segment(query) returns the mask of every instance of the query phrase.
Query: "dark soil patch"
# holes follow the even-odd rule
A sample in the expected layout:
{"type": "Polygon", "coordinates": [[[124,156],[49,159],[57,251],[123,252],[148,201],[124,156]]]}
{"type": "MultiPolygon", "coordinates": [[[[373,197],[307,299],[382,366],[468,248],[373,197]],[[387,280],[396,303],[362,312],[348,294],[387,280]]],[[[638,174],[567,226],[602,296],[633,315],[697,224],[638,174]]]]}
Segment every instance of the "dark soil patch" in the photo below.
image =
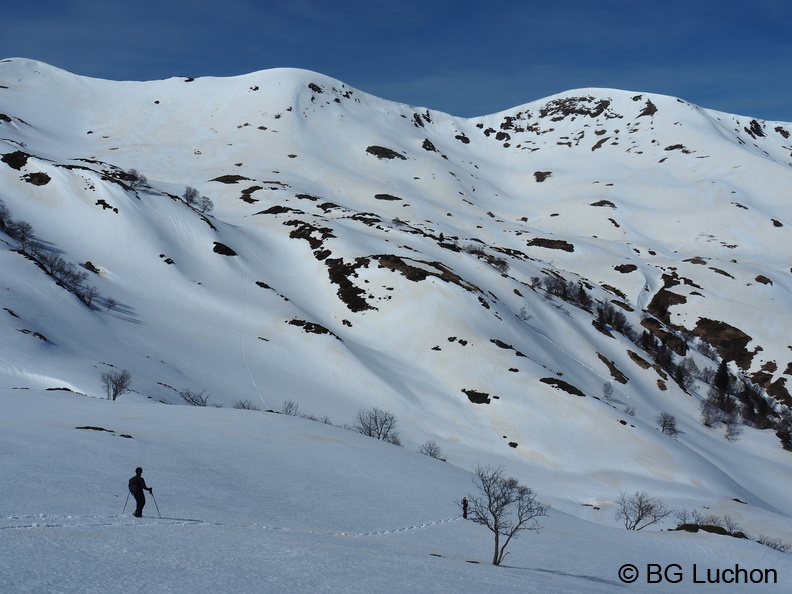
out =
{"type": "Polygon", "coordinates": [[[233,249],[226,245],[219,242],[214,242],[213,252],[227,256],[236,256],[237,254],[233,249]]]}
{"type": "Polygon", "coordinates": [[[699,530],[710,533],[734,537],[734,538],[747,539],[747,535],[743,531],[731,532],[722,527],[723,526],[700,524],[684,523],[671,530],[680,531],[685,531],[693,533],[697,533],[699,530]]]}
{"type": "Polygon", "coordinates": [[[326,258],[324,261],[328,268],[328,274],[331,282],[339,286],[337,294],[350,310],[354,312],[376,309],[368,303],[365,299],[366,292],[361,288],[356,286],[349,278],[357,276],[357,269],[368,266],[370,259],[363,257],[357,257],[353,263],[344,262],[342,258],[326,258]]]}
{"type": "Polygon", "coordinates": [[[242,200],[248,203],[254,203],[258,201],[258,200],[252,197],[253,193],[258,190],[263,189],[262,186],[255,185],[248,188],[242,191],[241,200],[242,200]]]}
{"type": "Polygon", "coordinates": [[[21,151],[16,151],[12,153],[4,154],[0,160],[5,163],[12,168],[18,170],[25,166],[30,155],[21,151]]]}
{"type": "Polygon", "coordinates": [[[378,261],[380,266],[394,271],[398,271],[409,280],[416,282],[424,280],[430,276],[458,285],[466,290],[480,292],[479,288],[465,281],[459,276],[439,262],[416,261],[436,269],[436,271],[417,267],[407,263],[403,258],[393,255],[378,255],[372,257],[378,261]]]}
{"type": "Polygon", "coordinates": [[[552,121],[559,121],[570,115],[581,115],[593,118],[597,117],[605,113],[606,117],[610,118],[621,117],[609,111],[606,113],[611,103],[609,99],[602,99],[598,100],[591,96],[583,97],[571,97],[554,100],[549,102],[541,109],[539,113],[541,118],[550,117],[552,121]]]}
{"type": "Polygon", "coordinates": [[[42,334],[36,331],[34,331],[27,329],[18,329],[18,331],[24,334],[32,335],[33,336],[45,342],[49,342],[47,338],[42,334]]]}
{"type": "Polygon", "coordinates": [[[684,357],[687,353],[687,347],[685,341],[681,338],[670,332],[664,329],[663,325],[656,318],[646,317],[641,320],[641,326],[645,328],[661,341],[661,343],[668,347],[675,353],[684,357]]]}
{"type": "Polygon", "coordinates": [[[313,250],[321,248],[324,240],[336,237],[331,229],[326,227],[318,227],[304,221],[295,219],[285,222],[284,225],[296,227],[289,235],[292,238],[305,239],[313,250]],[[313,235],[318,234],[318,238],[313,235]]]}
{"type": "Polygon", "coordinates": [[[435,146],[430,140],[426,139],[425,139],[422,145],[422,149],[432,152],[437,152],[437,150],[435,146]]]}
{"type": "Polygon", "coordinates": [[[680,295],[667,290],[669,288],[680,284],[679,280],[676,276],[668,275],[663,275],[664,285],[653,297],[647,307],[648,312],[667,324],[670,324],[669,308],[674,305],[684,304],[688,299],[684,296],[680,295]]]}
{"type": "Polygon", "coordinates": [[[226,184],[235,184],[242,180],[249,181],[251,179],[240,175],[228,174],[230,175],[225,175],[209,180],[226,184]]]}
{"type": "Polygon", "coordinates": [[[535,170],[534,175],[536,182],[542,182],[544,181],[548,178],[552,176],[552,172],[548,171],[536,171],[535,170]]]}
{"type": "Polygon", "coordinates": [[[528,247],[529,246],[541,247],[551,249],[556,249],[568,252],[574,252],[574,245],[567,241],[563,240],[543,238],[534,238],[527,242],[528,247]]]}
{"type": "Polygon", "coordinates": [[[629,381],[626,375],[617,368],[614,362],[608,359],[603,355],[601,353],[597,353],[599,358],[608,368],[610,373],[614,380],[622,384],[625,384],[629,381]]]}
{"type": "Polygon", "coordinates": [[[540,382],[550,385],[556,388],[577,396],[582,397],[586,396],[583,392],[576,387],[569,383],[559,379],[555,378],[540,378],[540,382]]]}
{"type": "Polygon", "coordinates": [[[375,145],[367,147],[366,152],[375,156],[379,159],[389,159],[387,160],[396,159],[407,160],[407,157],[389,148],[375,145]]]}
{"type": "Polygon", "coordinates": [[[399,201],[403,200],[403,199],[396,196],[389,194],[384,193],[380,194],[377,194],[373,197],[378,200],[393,201],[399,201]]]}
{"type": "Polygon", "coordinates": [[[523,353],[517,350],[511,345],[504,342],[498,339],[491,339],[490,342],[503,349],[508,350],[514,351],[517,356],[522,357],[527,357],[523,353]]]}
{"type": "Polygon", "coordinates": [[[282,205],[275,205],[265,210],[254,213],[258,215],[263,214],[280,214],[284,213],[291,212],[299,214],[304,214],[304,212],[293,208],[282,205]]]}
{"type": "Polygon", "coordinates": [[[614,267],[614,270],[621,273],[626,274],[634,271],[638,269],[637,265],[631,264],[622,264],[614,267]]]}
{"type": "Polygon", "coordinates": [[[99,199],[95,204],[95,205],[100,206],[102,206],[103,210],[111,210],[117,214],[119,212],[117,208],[114,207],[109,204],[103,199],[99,199]]]}
{"type": "Polygon", "coordinates": [[[287,323],[295,326],[302,327],[305,332],[317,334],[327,334],[339,340],[341,340],[336,334],[320,324],[298,319],[293,319],[287,322],[287,323]]]}
{"type": "Polygon", "coordinates": [[[647,99],[646,104],[643,110],[639,113],[638,117],[647,116],[651,116],[657,113],[658,109],[651,101],[647,99]]]}
{"type": "Polygon", "coordinates": [[[462,389],[462,392],[465,393],[470,401],[475,404],[487,404],[491,403],[489,394],[474,390],[468,389],[462,389]]]}
{"type": "Polygon", "coordinates": [[[721,356],[728,361],[733,361],[742,369],[748,369],[755,352],[749,352],[746,347],[753,339],[741,330],[722,321],[700,318],[693,330],[694,334],[714,346],[721,356]]]}
{"type": "Polygon", "coordinates": [[[41,186],[45,185],[51,181],[50,175],[42,172],[36,172],[34,173],[28,173],[23,176],[24,181],[36,186],[41,186]]]}

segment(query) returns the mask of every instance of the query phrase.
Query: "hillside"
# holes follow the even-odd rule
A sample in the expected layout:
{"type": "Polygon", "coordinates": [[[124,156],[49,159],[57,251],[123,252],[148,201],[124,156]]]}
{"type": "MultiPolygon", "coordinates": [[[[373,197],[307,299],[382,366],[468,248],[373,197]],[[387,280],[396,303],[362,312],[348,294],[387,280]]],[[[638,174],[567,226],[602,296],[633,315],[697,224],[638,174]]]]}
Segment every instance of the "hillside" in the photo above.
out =
{"type": "Polygon", "coordinates": [[[792,542],[789,457],[790,395],[785,379],[792,374],[790,292],[792,125],[705,110],[677,98],[607,89],[579,89],[480,118],[462,119],[373,97],[315,72],[279,68],[231,78],[178,78],[148,82],[116,82],[84,78],[32,60],[0,61],[0,268],[0,333],[0,383],[5,395],[56,389],[102,399],[101,373],[128,369],[134,390],[119,401],[184,404],[179,391],[208,394],[210,407],[244,401],[279,412],[286,400],[299,404],[299,412],[343,426],[362,408],[379,407],[395,413],[406,451],[434,439],[450,464],[468,471],[478,463],[503,464],[559,513],[613,527],[612,502],[621,492],[645,488],[672,505],[734,516],[751,532],[792,542]],[[731,378],[712,428],[701,424],[700,411],[723,361],[731,378]],[[656,418],[664,412],[675,416],[679,435],[660,433],[656,418]],[[187,186],[209,201],[186,204],[187,186]]]}

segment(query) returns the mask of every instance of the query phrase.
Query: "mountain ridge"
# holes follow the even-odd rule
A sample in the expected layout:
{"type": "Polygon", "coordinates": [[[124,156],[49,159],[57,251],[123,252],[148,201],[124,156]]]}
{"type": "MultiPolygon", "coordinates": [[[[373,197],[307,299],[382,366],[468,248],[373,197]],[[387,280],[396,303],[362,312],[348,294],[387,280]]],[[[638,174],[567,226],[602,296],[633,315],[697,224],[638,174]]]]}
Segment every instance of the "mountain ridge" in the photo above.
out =
{"type": "Polygon", "coordinates": [[[395,410],[409,445],[435,438],[453,461],[485,455],[547,478],[563,468],[576,479],[556,478],[558,501],[611,495],[635,476],[653,476],[662,491],[679,484],[710,504],[724,493],[787,515],[789,504],[752,488],[746,472],[730,470],[700,486],[696,477],[724,464],[719,448],[749,448],[748,459],[779,461],[784,454],[772,432],[746,427],[743,439],[734,445],[697,421],[709,384],[699,378],[684,386],[659,364],[649,338],[663,344],[676,370],[687,357],[701,367],[729,359],[732,373],[767,388],[772,420],[781,424],[788,409],[790,275],[791,217],[784,190],[792,179],[791,125],[723,114],[660,95],[589,89],[571,91],[488,116],[466,119],[388,102],[307,70],[280,69],[225,79],[173,78],[144,84],[102,81],[58,74],[56,69],[25,61],[0,61],[0,172],[5,206],[3,328],[7,336],[0,376],[14,387],[63,388],[100,397],[100,372],[128,367],[138,396],[176,404],[181,389],[207,390],[218,405],[244,398],[276,410],[283,400],[298,400],[304,412],[342,423],[365,405],[395,410]],[[87,270],[97,294],[90,306],[37,267],[41,253],[56,253],[87,270]],[[688,436],[675,441],[655,430],[655,416],[664,410],[673,413],[688,436]],[[181,199],[187,185],[210,197],[215,209],[203,214],[181,199]],[[8,233],[10,222],[29,221],[38,248],[8,233]],[[146,183],[135,187],[132,168],[146,175],[146,183]],[[601,393],[606,382],[615,390],[611,400],[601,393]],[[712,348],[696,351],[703,337],[712,348]]]}

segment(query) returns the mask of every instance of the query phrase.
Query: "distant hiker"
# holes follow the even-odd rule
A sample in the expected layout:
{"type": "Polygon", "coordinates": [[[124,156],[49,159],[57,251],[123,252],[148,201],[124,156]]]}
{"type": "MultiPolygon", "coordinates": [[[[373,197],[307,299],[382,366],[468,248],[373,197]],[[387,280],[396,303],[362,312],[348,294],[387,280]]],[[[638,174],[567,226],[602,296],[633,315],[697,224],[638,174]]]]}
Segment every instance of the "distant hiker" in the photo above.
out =
{"type": "Polygon", "coordinates": [[[467,516],[468,508],[468,500],[465,498],[463,498],[461,503],[463,512],[463,519],[467,519],[468,515],[467,516]]]}
{"type": "Polygon", "coordinates": [[[129,479],[128,487],[130,492],[135,499],[137,506],[133,516],[138,517],[142,517],[142,512],[146,502],[144,494],[144,490],[147,490],[151,493],[153,493],[153,489],[147,486],[142,475],[143,470],[140,466],[135,469],[136,475],[129,479]]]}

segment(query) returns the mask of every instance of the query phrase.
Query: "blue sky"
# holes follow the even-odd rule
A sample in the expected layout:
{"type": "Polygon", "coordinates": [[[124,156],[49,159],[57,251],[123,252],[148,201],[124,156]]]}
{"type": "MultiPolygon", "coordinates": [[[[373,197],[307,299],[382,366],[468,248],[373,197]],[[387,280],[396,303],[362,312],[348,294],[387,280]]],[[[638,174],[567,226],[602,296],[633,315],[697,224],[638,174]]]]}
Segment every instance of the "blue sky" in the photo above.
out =
{"type": "Polygon", "coordinates": [[[7,3],[0,12],[0,58],[22,57],[40,60],[82,75],[119,80],[148,80],[179,76],[230,76],[275,67],[297,67],[316,71],[383,98],[469,117],[493,113],[566,90],[587,87],[604,87],[677,96],[704,107],[771,120],[792,121],[792,3],[788,0],[544,0],[490,0],[483,2],[468,0],[281,0],[30,0],[7,3]]]}

